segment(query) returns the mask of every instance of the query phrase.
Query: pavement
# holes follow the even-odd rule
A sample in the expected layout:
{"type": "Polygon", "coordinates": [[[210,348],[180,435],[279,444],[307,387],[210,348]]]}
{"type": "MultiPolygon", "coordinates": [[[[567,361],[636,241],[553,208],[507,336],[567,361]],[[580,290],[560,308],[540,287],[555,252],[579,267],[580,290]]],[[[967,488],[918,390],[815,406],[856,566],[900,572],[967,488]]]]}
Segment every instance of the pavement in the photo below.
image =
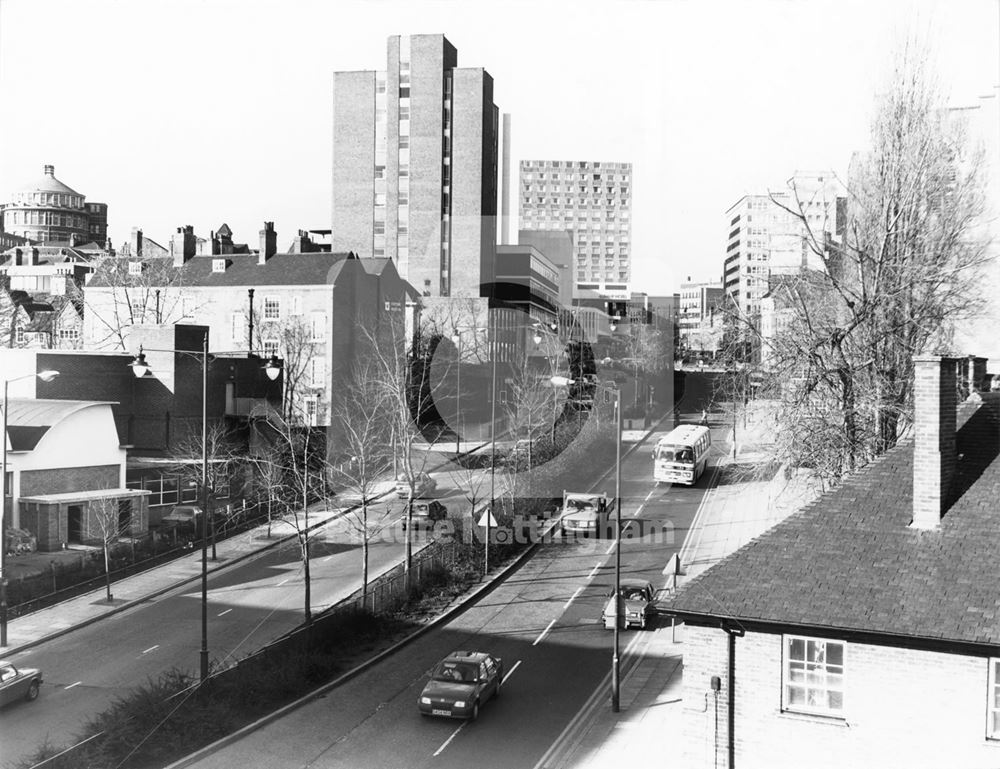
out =
{"type": "MultiPolygon", "coordinates": [[[[609,700],[610,682],[598,689],[534,769],[609,769],[635,762],[642,766],[661,763],[670,744],[679,739],[684,643],[683,625],[638,633],[623,654],[619,713],[612,713],[609,700]]],[[[732,430],[727,431],[725,442],[710,471],[709,484],[724,481],[708,490],[681,549],[682,574],[679,584],[706,569],[814,498],[818,490],[807,475],[787,475],[780,469],[772,477],[750,479],[732,470],[762,457],[760,450],[770,424],[764,414],[751,415],[745,428],[740,424],[735,455],[731,448],[732,430]]],[[[103,588],[8,622],[8,655],[92,623],[201,577],[201,551],[196,550],[166,565],[113,583],[114,600],[108,603],[103,588]]],[[[209,561],[209,573],[254,556],[288,538],[275,526],[268,538],[266,524],[217,544],[218,561],[209,561]]],[[[645,431],[630,431],[622,436],[627,443],[643,439],[645,431]]],[[[723,430],[722,425],[713,425],[716,438],[723,430]]],[[[386,491],[392,487],[392,480],[386,480],[386,491]]]]}

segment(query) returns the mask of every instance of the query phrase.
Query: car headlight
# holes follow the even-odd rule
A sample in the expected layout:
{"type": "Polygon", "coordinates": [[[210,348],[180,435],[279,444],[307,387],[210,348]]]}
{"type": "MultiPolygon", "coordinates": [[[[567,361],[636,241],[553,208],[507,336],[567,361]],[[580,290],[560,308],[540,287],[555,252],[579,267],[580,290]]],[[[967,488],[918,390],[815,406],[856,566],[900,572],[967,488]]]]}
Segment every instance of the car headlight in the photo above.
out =
{"type": "Polygon", "coordinates": [[[427,697],[421,697],[420,700],[421,704],[430,705],[432,704],[431,698],[427,697]]]}
{"type": "Polygon", "coordinates": [[[466,703],[463,701],[457,701],[455,702],[454,703],[454,707],[459,708],[464,708],[466,703]]]}

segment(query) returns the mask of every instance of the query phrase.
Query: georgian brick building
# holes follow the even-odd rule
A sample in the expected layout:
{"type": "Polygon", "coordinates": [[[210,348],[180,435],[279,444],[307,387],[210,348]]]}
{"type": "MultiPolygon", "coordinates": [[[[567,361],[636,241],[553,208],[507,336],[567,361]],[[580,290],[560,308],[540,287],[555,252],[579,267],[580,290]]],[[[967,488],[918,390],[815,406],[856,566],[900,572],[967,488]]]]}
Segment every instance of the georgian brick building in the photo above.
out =
{"type": "Polygon", "coordinates": [[[985,359],[915,358],[915,438],[901,443],[837,488],[683,586],[669,604],[670,611],[686,623],[683,701],[684,767],[780,767],[984,767],[1000,765],[1000,395],[984,391],[985,359]],[[957,404],[957,392],[968,393],[968,399],[957,404]]]}

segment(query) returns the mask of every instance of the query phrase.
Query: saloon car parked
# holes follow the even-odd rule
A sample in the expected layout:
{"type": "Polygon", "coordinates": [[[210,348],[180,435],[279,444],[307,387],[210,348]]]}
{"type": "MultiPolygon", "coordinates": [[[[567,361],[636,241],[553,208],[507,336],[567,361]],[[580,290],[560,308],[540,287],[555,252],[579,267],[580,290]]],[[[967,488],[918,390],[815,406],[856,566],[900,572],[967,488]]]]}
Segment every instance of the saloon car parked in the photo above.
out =
{"type": "Polygon", "coordinates": [[[502,660],[487,653],[474,651],[455,651],[436,666],[418,700],[418,707],[421,715],[477,719],[481,705],[489,699],[500,696],[503,677],[502,660]]]}
{"type": "MultiPolygon", "coordinates": [[[[447,509],[441,502],[434,500],[419,499],[412,502],[412,520],[414,529],[423,528],[433,528],[436,522],[447,518],[447,509]]],[[[405,516],[402,525],[405,531],[407,524],[405,516]]]]}
{"type": "Polygon", "coordinates": [[[24,699],[30,701],[34,700],[38,697],[40,686],[43,681],[41,670],[34,668],[18,668],[12,662],[0,661],[0,707],[18,700],[24,699]]]}
{"type": "MultiPolygon", "coordinates": [[[[621,580],[619,592],[620,598],[619,627],[625,629],[633,625],[645,630],[647,624],[655,613],[654,602],[654,591],[652,585],[648,581],[630,578],[621,580]]],[[[606,629],[614,629],[614,623],[616,599],[613,592],[607,601],[603,614],[604,625],[606,629]]]]}
{"type": "MultiPolygon", "coordinates": [[[[425,496],[433,492],[436,488],[436,481],[424,472],[419,472],[414,479],[414,498],[425,496]]],[[[395,488],[397,495],[400,499],[404,499],[408,497],[410,492],[410,486],[409,481],[405,474],[399,474],[396,479],[395,488]]]]}

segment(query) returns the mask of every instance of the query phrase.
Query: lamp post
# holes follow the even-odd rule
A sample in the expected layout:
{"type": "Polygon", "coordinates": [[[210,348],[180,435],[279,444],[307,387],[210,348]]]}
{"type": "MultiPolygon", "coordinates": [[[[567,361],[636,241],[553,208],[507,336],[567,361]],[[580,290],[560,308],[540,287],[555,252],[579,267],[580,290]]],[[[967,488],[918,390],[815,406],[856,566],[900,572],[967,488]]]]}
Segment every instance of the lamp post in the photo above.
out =
{"type": "MultiPolygon", "coordinates": [[[[208,456],[207,433],[207,396],[208,392],[209,338],[207,330],[203,337],[203,343],[201,352],[149,348],[149,351],[186,354],[201,360],[202,366],[202,446],[201,469],[202,537],[201,552],[201,636],[200,659],[200,680],[203,684],[209,676],[207,563],[208,559],[208,456]]],[[[137,379],[142,379],[151,370],[141,346],[139,352],[129,365],[137,379]]],[[[275,355],[271,355],[263,368],[269,379],[276,380],[280,373],[281,366],[275,355]]]]}
{"type": "MultiPolygon", "coordinates": [[[[613,637],[611,690],[612,711],[616,713],[620,710],[620,628],[623,617],[620,591],[621,579],[621,517],[622,513],[621,470],[622,419],[621,404],[621,391],[619,387],[604,383],[607,390],[615,392],[616,432],[616,466],[615,489],[615,537],[614,541],[615,563],[614,579],[615,619],[613,637]]],[[[554,386],[561,387],[573,384],[574,380],[559,376],[553,376],[550,380],[554,386]]]]}
{"type": "Polygon", "coordinates": [[[6,500],[8,492],[6,485],[7,468],[8,388],[8,383],[36,377],[45,382],[49,382],[60,374],[56,370],[45,370],[34,374],[28,374],[3,380],[3,392],[0,434],[0,440],[3,444],[0,453],[0,478],[0,647],[7,647],[7,616],[8,612],[7,593],[7,584],[4,569],[6,550],[5,536],[6,526],[5,516],[6,510],[6,500]]]}
{"type": "Polygon", "coordinates": [[[456,359],[456,455],[460,453],[460,443],[462,432],[461,377],[461,336],[457,328],[454,328],[451,339],[457,350],[456,359]]]}

